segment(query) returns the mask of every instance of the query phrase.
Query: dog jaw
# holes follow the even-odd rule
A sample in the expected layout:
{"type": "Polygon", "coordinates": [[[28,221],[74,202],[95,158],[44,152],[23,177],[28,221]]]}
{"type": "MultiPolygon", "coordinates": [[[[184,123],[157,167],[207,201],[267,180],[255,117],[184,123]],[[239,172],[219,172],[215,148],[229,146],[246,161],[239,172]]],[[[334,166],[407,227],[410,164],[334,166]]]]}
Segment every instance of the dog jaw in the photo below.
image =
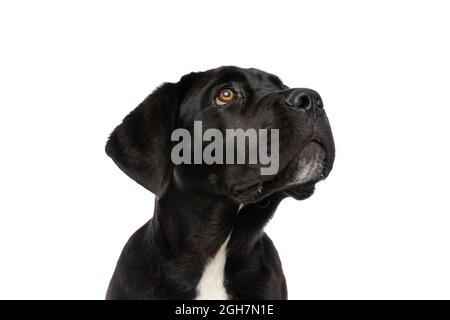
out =
{"type": "Polygon", "coordinates": [[[295,173],[291,181],[287,181],[287,186],[297,185],[299,184],[303,184],[325,177],[323,172],[324,168],[325,151],[319,144],[315,142],[311,142],[308,146],[304,148],[300,154],[299,159],[295,159],[296,163],[293,165],[296,165],[294,172],[295,173]]]}
{"type": "Polygon", "coordinates": [[[307,198],[313,193],[315,183],[325,178],[327,174],[327,165],[325,161],[326,155],[326,151],[319,143],[312,141],[298,153],[284,169],[276,176],[269,180],[253,184],[244,188],[235,189],[233,195],[236,200],[241,203],[255,203],[276,192],[283,191],[289,196],[291,196],[298,200],[307,198]]]}

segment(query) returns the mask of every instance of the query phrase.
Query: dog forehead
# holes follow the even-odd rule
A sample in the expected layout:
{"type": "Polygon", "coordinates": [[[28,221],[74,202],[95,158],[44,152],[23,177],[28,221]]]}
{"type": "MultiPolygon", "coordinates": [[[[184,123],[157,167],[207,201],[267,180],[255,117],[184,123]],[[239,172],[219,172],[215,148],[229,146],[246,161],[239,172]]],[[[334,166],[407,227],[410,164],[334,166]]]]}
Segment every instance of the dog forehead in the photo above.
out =
{"type": "Polygon", "coordinates": [[[252,68],[248,69],[247,69],[249,77],[254,81],[255,81],[264,86],[268,86],[272,87],[274,85],[277,87],[282,88],[283,84],[279,77],[275,75],[258,69],[252,68]]]}
{"type": "Polygon", "coordinates": [[[282,82],[278,77],[274,75],[258,69],[252,68],[242,68],[231,66],[222,67],[207,71],[211,73],[211,79],[220,82],[244,82],[252,87],[282,87],[282,82]]]}
{"type": "Polygon", "coordinates": [[[265,88],[282,89],[284,85],[280,79],[277,76],[255,68],[241,68],[233,66],[225,66],[205,71],[188,74],[193,77],[191,77],[189,92],[192,94],[198,94],[215,86],[221,84],[228,84],[239,83],[254,88],[265,88]]]}

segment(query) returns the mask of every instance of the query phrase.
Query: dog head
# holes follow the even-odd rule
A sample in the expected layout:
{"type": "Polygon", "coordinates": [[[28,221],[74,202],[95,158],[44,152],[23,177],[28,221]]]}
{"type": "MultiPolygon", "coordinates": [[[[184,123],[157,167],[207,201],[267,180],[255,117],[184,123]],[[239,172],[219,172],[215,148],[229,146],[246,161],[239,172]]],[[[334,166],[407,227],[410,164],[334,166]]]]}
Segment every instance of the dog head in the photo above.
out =
{"type": "MultiPolygon", "coordinates": [[[[160,197],[171,186],[202,193],[224,196],[238,203],[256,202],[273,194],[280,192],[301,200],[311,195],[317,182],[327,177],[332,167],[334,159],[334,143],[329,123],[324,110],[322,100],[318,93],[310,89],[290,88],[283,84],[278,77],[256,69],[243,69],[235,67],[222,67],[217,69],[185,75],[178,83],[165,83],[146,98],[137,108],[132,111],[112,133],[106,145],[106,152],[124,172],[137,182],[160,197]],[[198,156],[198,150],[189,143],[184,151],[183,158],[192,160],[174,164],[173,151],[176,144],[172,133],[177,129],[190,134],[194,141],[197,134],[195,126],[200,123],[204,133],[213,128],[224,135],[222,146],[218,145],[213,153],[220,151],[234,151],[233,161],[239,152],[236,145],[229,148],[231,140],[226,138],[230,129],[240,129],[244,132],[266,130],[266,142],[276,141],[271,138],[277,136],[277,148],[269,144],[266,151],[276,162],[276,170],[268,174],[260,174],[267,163],[249,161],[251,154],[255,149],[248,140],[244,140],[246,153],[244,163],[232,162],[196,163],[192,159],[198,156]]],[[[210,135],[208,139],[201,139],[200,154],[213,139],[210,135]]]]}

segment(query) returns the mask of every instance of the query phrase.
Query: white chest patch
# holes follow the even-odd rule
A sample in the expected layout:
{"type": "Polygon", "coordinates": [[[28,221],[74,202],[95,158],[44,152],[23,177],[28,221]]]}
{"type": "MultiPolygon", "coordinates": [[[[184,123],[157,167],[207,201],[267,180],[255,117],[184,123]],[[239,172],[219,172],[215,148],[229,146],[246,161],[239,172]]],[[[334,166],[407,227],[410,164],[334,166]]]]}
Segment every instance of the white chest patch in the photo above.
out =
{"type": "Polygon", "coordinates": [[[224,271],[226,260],[227,253],[226,250],[227,246],[230,236],[229,236],[221,246],[213,258],[210,259],[206,265],[201,278],[197,286],[197,295],[196,300],[228,300],[229,298],[224,285],[224,271]]]}

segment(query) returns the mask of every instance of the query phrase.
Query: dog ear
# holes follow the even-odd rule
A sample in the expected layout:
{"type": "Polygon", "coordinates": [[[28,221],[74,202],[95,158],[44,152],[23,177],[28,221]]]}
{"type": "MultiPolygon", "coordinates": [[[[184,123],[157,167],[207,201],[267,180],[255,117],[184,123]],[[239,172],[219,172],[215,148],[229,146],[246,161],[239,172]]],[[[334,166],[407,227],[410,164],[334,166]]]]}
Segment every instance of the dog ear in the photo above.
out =
{"type": "Polygon", "coordinates": [[[110,135],[105,148],[107,155],[111,157],[118,167],[131,178],[152,192],[158,197],[162,196],[170,181],[173,169],[173,164],[170,158],[171,150],[171,134],[175,127],[181,98],[179,92],[180,83],[164,83],[151,94],[137,107],[126,116],[123,121],[110,135]]]}

